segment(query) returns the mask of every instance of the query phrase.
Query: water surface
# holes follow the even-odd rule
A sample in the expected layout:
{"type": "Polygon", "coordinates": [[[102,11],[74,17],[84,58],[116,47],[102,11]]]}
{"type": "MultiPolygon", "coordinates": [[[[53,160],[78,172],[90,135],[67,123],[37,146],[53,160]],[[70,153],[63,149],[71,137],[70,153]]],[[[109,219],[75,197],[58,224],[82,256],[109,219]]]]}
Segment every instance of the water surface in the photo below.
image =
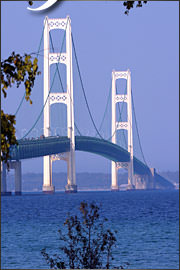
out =
{"type": "Polygon", "coordinates": [[[25,194],[21,196],[17,196],[1,197],[1,269],[49,269],[41,254],[40,250],[46,246],[48,252],[54,254],[59,246],[58,235],[58,230],[62,225],[68,212],[73,214],[78,213],[78,208],[81,201],[94,202],[101,204],[101,215],[108,218],[108,224],[110,228],[118,230],[117,239],[117,246],[114,253],[115,261],[116,265],[122,265],[125,261],[130,263],[129,269],[179,269],[179,194],[177,190],[171,191],[142,191],[110,192],[106,191],[98,192],[81,192],[74,194],[57,193],[53,195],[35,194],[25,194]]]}

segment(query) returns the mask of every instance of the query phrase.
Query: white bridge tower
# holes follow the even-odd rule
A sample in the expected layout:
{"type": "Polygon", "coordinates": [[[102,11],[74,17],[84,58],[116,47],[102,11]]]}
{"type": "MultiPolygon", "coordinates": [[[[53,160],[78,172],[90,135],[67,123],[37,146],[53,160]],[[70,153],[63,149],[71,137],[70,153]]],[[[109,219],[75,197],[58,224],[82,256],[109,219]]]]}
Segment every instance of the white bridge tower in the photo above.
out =
{"type": "Polygon", "coordinates": [[[134,188],[134,184],[133,161],[133,144],[132,123],[132,114],[131,93],[131,74],[129,70],[125,71],[114,71],[113,69],[112,76],[112,143],[116,144],[116,131],[120,129],[126,129],[128,132],[128,151],[130,154],[130,161],[128,162],[116,162],[112,161],[111,168],[111,173],[112,183],[111,190],[114,191],[118,191],[118,171],[120,168],[124,168],[128,169],[128,189],[132,189],[134,188]],[[116,119],[116,103],[118,103],[119,102],[126,102],[127,104],[127,122],[118,122],[116,119]],[[119,79],[126,79],[127,81],[127,94],[117,94],[116,91],[116,80],[119,79]]]}
{"type": "Polygon", "coordinates": [[[54,187],[52,184],[52,161],[59,160],[65,160],[67,163],[67,184],[65,188],[67,192],[76,192],[77,190],[75,172],[75,145],[74,122],[74,110],[73,87],[72,57],[72,50],[71,27],[71,21],[68,15],[66,18],[50,19],[46,16],[44,23],[44,136],[46,137],[50,136],[50,106],[55,103],[63,103],[67,105],[67,135],[70,140],[70,151],[67,153],[49,156],[45,156],[43,162],[44,167],[43,178],[43,192],[48,193],[54,193],[54,187]],[[66,65],[67,83],[66,88],[66,92],[62,93],[50,93],[50,64],[56,64],[61,63],[66,65]],[[60,29],[66,31],[66,53],[50,53],[49,40],[49,32],[55,29],[60,29]]]}

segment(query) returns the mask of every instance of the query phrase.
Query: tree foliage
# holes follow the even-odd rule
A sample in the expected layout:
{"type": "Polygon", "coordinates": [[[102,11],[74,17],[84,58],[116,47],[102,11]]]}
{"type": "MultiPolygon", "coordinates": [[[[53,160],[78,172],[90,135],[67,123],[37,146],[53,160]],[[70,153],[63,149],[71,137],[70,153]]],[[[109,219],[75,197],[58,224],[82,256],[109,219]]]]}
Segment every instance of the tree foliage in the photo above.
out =
{"type": "Polygon", "coordinates": [[[33,1],[28,1],[29,5],[32,6],[33,5],[33,1]]]}
{"type": "Polygon", "coordinates": [[[1,109],[1,161],[3,161],[7,162],[7,161],[9,157],[9,151],[10,145],[15,144],[17,144],[17,142],[15,134],[15,123],[16,125],[15,117],[14,115],[6,114],[1,109]]]}
{"type": "Polygon", "coordinates": [[[123,266],[116,267],[112,265],[113,257],[112,253],[112,249],[116,241],[115,232],[110,231],[112,230],[106,228],[106,223],[107,219],[101,220],[99,213],[99,208],[96,204],[92,203],[88,205],[85,201],[80,204],[80,211],[81,215],[79,218],[77,215],[73,216],[68,215],[68,216],[64,224],[65,227],[63,231],[59,229],[60,243],[60,254],[55,254],[51,256],[46,252],[46,248],[42,249],[41,253],[50,267],[52,269],[111,269],[109,268],[123,269],[123,266]]]}
{"type": "Polygon", "coordinates": [[[26,96],[25,97],[27,101],[29,100],[31,104],[32,102],[30,99],[30,95],[33,87],[36,75],[39,74],[38,70],[38,66],[37,64],[38,60],[36,57],[32,62],[31,57],[31,55],[29,55],[25,54],[24,56],[18,55],[20,54],[15,54],[15,52],[11,52],[13,53],[5,60],[1,62],[1,79],[2,91],[5,98],[7,95],[7,89],[16,83],[16,87],[18,88],[23,81],[25,88],[26,92],[26,96]]]}
{"type": "Polygon", "coordinates": [[[136,6],[137,7],[142,7],[143,3],[146,4],[147,2],[148,1],[124,1],[123,4],[125,6],[126,10],[124,13],[127,15],[129,14],[129,10],[133,8],[135,6],[135,2],[137,3],[136,6]]]}
{"type": "MultiPolygon", "coordinates": [[[[36,76],[40,74],[38,70],[38,59],[36,58],[32,59],[31,55],[26,54],[22,56],[13,52],[8,58],[1,62],[1,89],[5,99],[7,96],[7,90],[14,85],[18,88],[23,82],[25,89],[25,99],[32,104],[30,97],[32,89],[33,88],[36,76]]],[[[6,114],[2,109],[1,112],[1,160],[7,162],[9,155],[9,148],[11,144],[17,144],[15,133],[15,123],[16,125],[15,115],[6,114]]]]}

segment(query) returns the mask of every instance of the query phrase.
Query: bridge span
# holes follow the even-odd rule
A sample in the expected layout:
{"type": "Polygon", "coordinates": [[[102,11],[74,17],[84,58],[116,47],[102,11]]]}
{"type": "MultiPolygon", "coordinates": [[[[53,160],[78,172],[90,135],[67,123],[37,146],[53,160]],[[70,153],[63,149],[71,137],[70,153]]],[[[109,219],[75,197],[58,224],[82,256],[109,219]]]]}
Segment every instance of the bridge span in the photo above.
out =
{"type": "MultiPolygon", "coordinates": [[[[21,169],[21,160],[26,159],[42,157],[48,155],[52,156],[57,154],[68,153],[70,150],[70,139],[66,136],[52,136],[48,137],[33,139],[29,139],[19,140],[17,145],[11,146],[10,151],[11,158],[9,159],[11,169],[15,169],[15,194],[20,195],[22,190],[21,169]]],[[[94,137],[84,136],[75,136],[75,151],[83,151],[99,155],[104,157],[119,164],[126,164],[129,162],[130,156],[129,152],[118,145],[108,141],[94,137]]],[[[156,170],[148,167],[134,156],[133,159],[133,163],[135,183],[135,189],[150,189],[159,187],[158,185],[162,183],[166,184],[169,188],[173,188],[171,184],[165,179],[154,171],[156,170]]],[[[1,195],[10,195],[12,192],[7,192],[6,183],[6,167],[4,164],[2,174],[2,178],[1,195]]]]}
{"type": "MultiPolygon", "coordinates": [[[[70,139],[66,136],[58,137],[46,137],[42,139],[35,139],[19,140],[18,145],[12,146],[10,152],[11,160],[19,160],[45,156],[50,155],[57,154],[70,151],[70,139]]],[[[129,152],[118,145],[105,140],[94,137],[84,136],[75,136],[75,151],[83,151],[93,153],[104,157],[115,162],[129,162],[130,158],[129,152]]],[[[141,175],[150,173],[150,169],[143,163],[135,157],[133,158],[134,166],[134,172],[141,175]]]]}

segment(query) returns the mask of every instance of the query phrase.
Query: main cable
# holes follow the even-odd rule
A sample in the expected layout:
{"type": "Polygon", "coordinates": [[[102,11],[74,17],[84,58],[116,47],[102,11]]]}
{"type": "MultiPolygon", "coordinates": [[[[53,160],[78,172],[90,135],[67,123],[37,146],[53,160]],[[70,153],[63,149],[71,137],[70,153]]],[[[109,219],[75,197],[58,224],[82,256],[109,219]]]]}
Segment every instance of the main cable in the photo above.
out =
{"type": "Polygon", "coordinates": [[[76,62],[77,66],[80,79],[82,90],[83,90],[83,94],[85,99],[86,104],[91,120],[95,129],[97,133],[100,137],[100,138],[104,140],[100,133],[99,132],[97,128],[92,115],[90,109],[87,99],[85,91],[83,84],[82,78],[81,75],[78,61],[76,52],[75,48],[74,39],[73,41],[73,36],[71,33],[72,39],[72,43],[75,55],[76,62]]]}
{"type": "MultiPolygon", "coordinates": [[[[109,92],[106,105],[103,117],[100,125],[99,130],[100,131],[104,122],[106,113],[107,111],[110,98],[111,90],[111,86],[110,84],[109,92]]],[[[97,132],[96,135],[94,136],[97,136],[97,132]]]]}
{"type": "Polygon", "coordinates": [[[142,155],[144,162],[148,168],[148,166],[146,162],[142,148],[141,141],[140,142],[140,137],[138,129],[136,115],[135,111],[135,107],[134,102],[132,89],[131,88],[132,98],[133,112],[134,112],[135,122],[137,132],[139,144],[142,155]]]}
{"type": "MultiPolygon", "coordinates": [[[[31,53],[30,56],[32,54],[36,54],[37,58],[38,58],[40,50],[43,37],[44,33],[44,25],[43,28],[40,41],[38,49],[39,50],[35,53],[31,53]]],[[[17,112],[18,113],[25,98],[26,95],[26,91],[23,96],[17,109],[15,113],[15,116],[17,116],[17,112]]]]}

